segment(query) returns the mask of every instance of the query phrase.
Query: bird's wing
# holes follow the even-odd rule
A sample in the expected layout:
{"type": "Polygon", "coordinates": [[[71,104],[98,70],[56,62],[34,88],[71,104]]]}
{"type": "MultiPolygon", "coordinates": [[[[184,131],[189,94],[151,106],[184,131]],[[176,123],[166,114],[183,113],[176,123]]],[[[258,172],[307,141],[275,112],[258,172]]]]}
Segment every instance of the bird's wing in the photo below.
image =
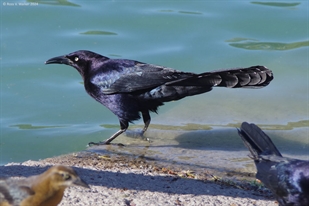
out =
{"type": "Polygon", "coordinates": [[[5,180],[0,180],[0,203],[8,202],[10,205],[20,205],[20,204],[24,199],[30,197],[28,196],[34,195],[34,191],[27,185],[24,185],[25,183],[24,179],[17,179],[9,178],[5,180]]]}
{"type": "Polygon", "coordinates": [[[100,87],[101,91],[105,94],[124,93],[128,93],[150,89],[151,89],[169,82],[177,81],[181,79],[185,79],[196,75],[192,73],[183,72],[169,68],[148,64],[137,62],[132,66],[124,68],[121,72],[115,71],[111,71],[110,75],[99,76],[97,75],[93,78],[91,82],[96,85],[100,87]],[[108,79],[105,77],[108,76],[108,79]]]}

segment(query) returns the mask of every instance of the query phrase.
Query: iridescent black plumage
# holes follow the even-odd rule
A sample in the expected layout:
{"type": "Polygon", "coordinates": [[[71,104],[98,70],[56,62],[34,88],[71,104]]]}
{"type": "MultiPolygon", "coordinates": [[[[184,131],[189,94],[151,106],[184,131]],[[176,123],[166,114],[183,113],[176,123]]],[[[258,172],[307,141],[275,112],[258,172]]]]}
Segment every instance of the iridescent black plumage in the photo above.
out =
{"type": "Polygon", "coordinates": [[[241,126],[239,133],[246,146],[249,150],[255,163],[257,170],[256,178],[262,181],[266,187],[272,191],[281,206],[309,206],[309,161],[287,158],[283,157],[271,140],[261,129],[254,124],[249,124],[245,121],[241,126]]]}
{"type": "Polygon", "coordinates": [[[236,88],[242,87],[247,88],[260,88],[268,85],[273,78],[272,72],[268,69],[262,66],[255,66],[247,68],[242,68],[209,72],[198,74],[187,72],[178,71],[170,68],[148,64],[132,60],[120,59],[110,59],[90,51],[81,50],[66,55],[53,58],[46,61],[46,64],[66,64],[76,68],[83,78],[85,88],[88,94],[96,100],[108,108],[119,118],[120,124],[120,130],[107,140],[99,144],[108,144],[120,134],[124,132],[128,127],[129,123],[140,118],[141,113],[145,124],[143,132],[147,130],[151,119],[148,111],[156,112],[159,106],[162,106],[164,102],[178,100],[182,98],[207,92],[211,90],[213,86],[236,88]]]}

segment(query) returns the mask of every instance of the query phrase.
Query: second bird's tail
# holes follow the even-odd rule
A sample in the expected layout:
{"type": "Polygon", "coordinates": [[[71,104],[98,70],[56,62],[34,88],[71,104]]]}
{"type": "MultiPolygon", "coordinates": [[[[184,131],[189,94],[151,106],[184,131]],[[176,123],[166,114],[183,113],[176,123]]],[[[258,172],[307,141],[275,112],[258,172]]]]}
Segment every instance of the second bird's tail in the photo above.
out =
{"type": "Polygon", "coordinates": [[[269,136],[266,135],[259,127],[254,124],[250,124],[246,122],[243,122],[240,129],[239,128],[238,132],[244,143],[251,153],[251,154],[255,160],[259,159],[259,155],[273,155],[282,157],[282,155],[281,154],[272,141],[269,136]]]}

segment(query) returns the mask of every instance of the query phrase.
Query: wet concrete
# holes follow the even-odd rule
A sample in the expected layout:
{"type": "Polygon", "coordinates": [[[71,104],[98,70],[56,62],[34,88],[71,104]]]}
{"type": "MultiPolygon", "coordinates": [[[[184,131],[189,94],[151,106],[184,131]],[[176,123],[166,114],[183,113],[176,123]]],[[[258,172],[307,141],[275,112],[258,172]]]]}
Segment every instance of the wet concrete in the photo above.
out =
{"type": "MultiPolygon", "coordinates": [[[[192,171],[197,174],[203,174],[207,173],[224,178],[249,179],[254,178],[256,170],[253,162],[248,156],[250,152],[246,149],[238,135],[236,127],[240,125],[229,125],[225,127],[209,126],[196,125],[174,126],[169,127],[165,125],[164,129],[154,129],[160,125],[150,125],[153,127],[145,133],[144,140],[140,137],[133,137],[137,130],[128,131],[126,135],[121,135],[114,141],[112,145],[95,146],[88,148],[88,151],[98,153],[104,156],[121,155],[142,158],[148,161],[167,168],[192,171]],[[125,144],[123,146],[116,145],[119,143],[125,144]]],[[[284,156],[302,159],[309,159],[309,145],[306,138],[293,140],[290,136],[301,137],[308,132],[308,127],[305,125],[297,127],[272,125],[266,125],[261,128],[271,137],[278,148],[284,156]]]]}

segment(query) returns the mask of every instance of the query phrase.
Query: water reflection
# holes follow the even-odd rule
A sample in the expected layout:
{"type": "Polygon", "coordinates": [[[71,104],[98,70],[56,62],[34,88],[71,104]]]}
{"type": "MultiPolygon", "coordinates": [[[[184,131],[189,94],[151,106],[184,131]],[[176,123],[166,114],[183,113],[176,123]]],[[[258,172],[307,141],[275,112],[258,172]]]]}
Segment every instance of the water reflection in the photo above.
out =
{"type": "Polygon", "coordinates": [[[80,34],[87,35],[117,35],[117,33],[105,31],[93,30],[89,30],[91,31],[88,31],[80,33],[80,34]]]}
{"type": "Polygon", "coordinates": [[[9,127],[17,127],[19,129],[24,129],[22,130],[27,129],[32,129],[32,130],[36,129],[40,129],[55,128],[61,128],[66,126],[35,126],[31,124],[18,124],[16,125],[12,125],[9,127]]]}
{"type": "Polygon", "coordinates": [[[258,42],[260,41],[254,39],[240,38],[232,38],[234,39],[226,40],[226,42],[240,42],[238,43],[230,43],[229,45],[234,47],[243,49],[252,50],[290,50],[309,46],[309,41],[296,42],[290,43],[270,42],[258,42]]]}
{"type": "Polygon", "coordinates": [[[309,120],[301,120],[297,122],[289,122],[285,125],[261,125],[261,126],[266,128],[264,129],[273,130],[291,130],[297,128],[309,127],[309,120]]]}
{"type": "Polygon", "coordinates": [[[299,5],[301,3],[294,3],[278,2],[251,2],[252,4],[256,4],[268,6],[283,7],[294,7],[299,5]]]}
{"type": "Polygon", "coordinates": [[[186,14],[195,15],[199,15],[204,14],[200,12],[186,11],[181,11],[167,10],[159,10],[159,12],[170,13],[177,13],[186,14]]]}

